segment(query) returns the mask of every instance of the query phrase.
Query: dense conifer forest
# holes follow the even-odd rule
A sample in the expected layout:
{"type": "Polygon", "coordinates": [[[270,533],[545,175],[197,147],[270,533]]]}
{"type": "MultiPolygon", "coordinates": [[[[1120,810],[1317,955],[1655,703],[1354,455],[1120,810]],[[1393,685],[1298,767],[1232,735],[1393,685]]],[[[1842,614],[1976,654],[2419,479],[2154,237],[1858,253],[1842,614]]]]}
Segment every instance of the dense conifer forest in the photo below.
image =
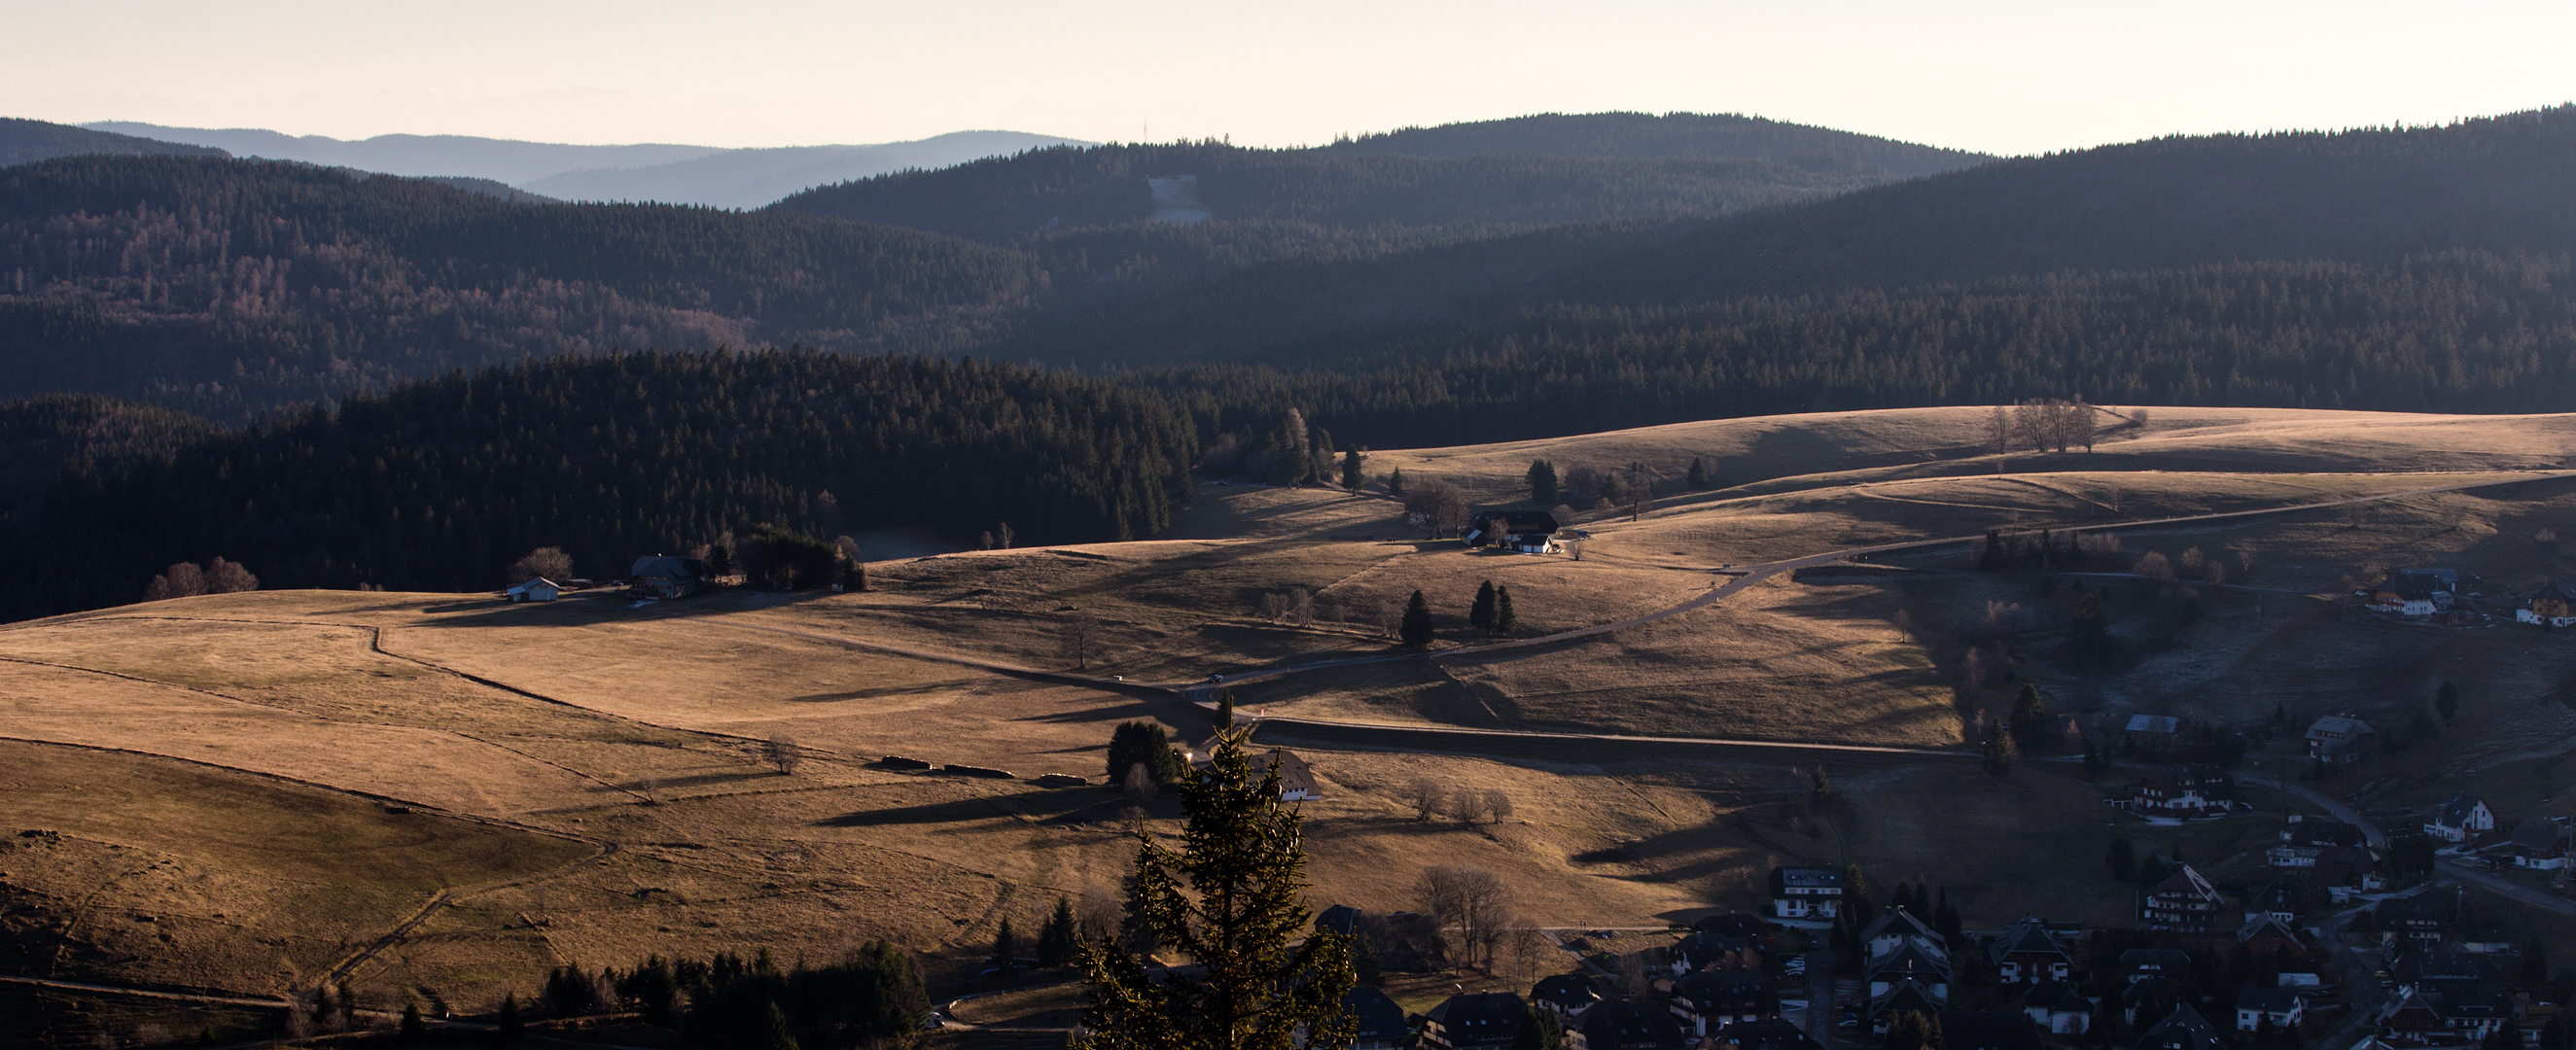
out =
{"type": "Polygon", "coordinates": [[[1060,228],[1144,221],[1156,211],[1148,177],[1194,176],[1194,200],[1217,219],[1353,227],[1489,224],[1532,226],[1620,217],[1723,213],[1847,191],[1893,178],[1884,170],[1817,156],[1796,164],[1732,159],[1616,158],[1528,155],[1423,157],[1325,150],[1248,149],[1210,142],[1194,144],[1055,147],[933,171],[905,172],[807,190],[769,208],[946,232],[1001,245],[1060,228]]]}
{"type": "MultiPolygon", "coordinates": [[[[906,524],[967,536],[1005,522],[1030,543],[1128,539],[1162,530],[1196,452],[1189,421],[1154,394],[1016,367],[901,357],[775,352],[609,355],[532,361],[350,396],[336,405],[288,412],[243,429],[180,443],[132,438],[128,454],[76,463],[9,524],[26,586],[11,591],[7,612],[19,616],[134,601],[154,573],[175,562],[225,557],[252,567],[265,586],[473,590],[498,587],[504,566],[535,547],[558,546],[575,558],[575,572],[621,578],[633,555],[720,546],[763,525],[808,537],[906,524]]],[[[39,410],[16,429],[43,431],[39,410]]]]}
{"type": "Polygon", "coordinates": [[[515,203],[430,180],[372,177],[296,164],[164,157],[83,156],[0,169],[0,346],[49,348],[14,362],[0,395],[75,389],[144,398],[232,421],[274,406],[325,400],[410,377],[531,357],[650,347],[701,348],[802,343],[854,350],[878,348],[891,332],[937,342],[937,325],[975,318],[1033,294],[1046,278],[1028,256],[931,234],[781,213],[747,214],[661,205],[550,205],[515,203]]]}
{"type": "Polygon", "coordinates": [[[1611,112],[1573,115],[1554,113],[1426,127],[1411,127],[1338,139],[1327,148],[1336,153],[1445,157],[1509,154],[1634,159],[1724,159],[1865,171],[1875,169],[1900,178],[1926,175],[1966,167],[1992,159],[1981,154],[1913,144],[1849,132],[1729,114],[1611,112]]]}

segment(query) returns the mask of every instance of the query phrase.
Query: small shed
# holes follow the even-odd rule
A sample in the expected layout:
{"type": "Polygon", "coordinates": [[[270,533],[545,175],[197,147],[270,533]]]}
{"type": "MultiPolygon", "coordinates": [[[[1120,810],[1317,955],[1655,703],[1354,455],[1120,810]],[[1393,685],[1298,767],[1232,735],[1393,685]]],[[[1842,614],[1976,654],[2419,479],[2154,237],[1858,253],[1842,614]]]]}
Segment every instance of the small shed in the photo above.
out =
{"type": "Polygon", "coordinates": [[[558,599],[561,591],[561,586],[543,577],[536,577],[511,587],[506,592],[509,602],[550,602],[558,599]]]}

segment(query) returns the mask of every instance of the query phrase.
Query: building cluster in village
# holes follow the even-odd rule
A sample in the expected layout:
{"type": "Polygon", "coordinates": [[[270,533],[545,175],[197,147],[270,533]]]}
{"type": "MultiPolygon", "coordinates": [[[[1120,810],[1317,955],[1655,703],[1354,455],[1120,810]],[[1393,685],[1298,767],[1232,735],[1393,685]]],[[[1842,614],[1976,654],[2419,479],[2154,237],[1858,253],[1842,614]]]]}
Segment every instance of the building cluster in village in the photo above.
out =
{"type": "MultiPolygon", "coordinates": [[[[2519,602],[2492,603],[2485,593],[2465,589],[2463,574],[2449,568],[2412,568],[2396,570],[2376,585],[2355,592],[2354,597],[2372,612],[2409,621],[2451,626],[2474,626],[2495,622],[2509,604],[2514,622],[2556,629],[2576,626],[2576,584],[2553,579],[2519,602]]],[[[2468,586],[2481,584],[2474,574],[2464,577],[2468,586]]]]}

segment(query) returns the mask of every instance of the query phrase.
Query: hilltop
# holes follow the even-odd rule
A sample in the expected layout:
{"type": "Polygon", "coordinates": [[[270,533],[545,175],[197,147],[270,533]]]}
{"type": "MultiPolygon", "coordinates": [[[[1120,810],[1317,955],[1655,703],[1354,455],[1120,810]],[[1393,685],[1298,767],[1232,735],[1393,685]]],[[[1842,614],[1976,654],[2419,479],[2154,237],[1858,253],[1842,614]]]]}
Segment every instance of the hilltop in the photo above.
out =
{"type": "Polygon", "coordinates": [[[97,154],[137,156],[150,155],[220,157],[229,156],[224,150],[33,120],[0,117],[0,167],[68,156],[97,154]]]}
{"type": "Polygon", "coordinates": [[[1326,147],[1334,152],[1432,157],[1520,154],[1632,159],[1750,160],[1767,163],[1874,167],[1899,178],[1929,175],[1982,163],[1994,158],[1966,151],[1919,145],[1856,133],[1733,114],[1607,112],[1588,114],[1543,114],[1424,127],[1416,126],[1340,139],[1326,147]]]}

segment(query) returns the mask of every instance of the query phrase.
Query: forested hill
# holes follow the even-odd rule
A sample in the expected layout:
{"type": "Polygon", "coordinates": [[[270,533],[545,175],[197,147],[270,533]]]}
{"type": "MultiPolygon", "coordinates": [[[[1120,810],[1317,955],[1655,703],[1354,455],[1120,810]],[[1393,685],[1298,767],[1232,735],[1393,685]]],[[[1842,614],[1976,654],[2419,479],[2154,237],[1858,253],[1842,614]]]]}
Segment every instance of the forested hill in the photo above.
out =
{"type": "Polygon", "coordinates": [[[1963,168],[1993,159],[1973,152],[1924,146],[1844,131],[1731,114],[1609,112],[1573,115],[1549,113],[1504,119],[1407,128],[1339,140],[1327,147],[1334,153],[1442,157],[1518,154],[1601,158],[1735,160],[1791,165],[1817,165],[1846,170],[1878,170],[1897,177],[1913,177],[1963,168]]]}
{"type": "Polygon", "coordinates": [[[59,157],[96,154],[113,155],[162,155],[212,157],[230,156],[224,150],[176,143],[19,118],[0,118],[0,167],[59,157]]]}
{"type": "Polygon", "coordinates": [[[298,164],[189,158],[83,156],[0,169],[0,346],[11,354],[0,397],[71,390],[139,397],[232,421],[271,406],[324,400],[409,377],[530,357],[652,347],[704,348],[798,343],[857,350],[881,347],[888,336],[938,346],[951,326],[979,324],[1042,288],[1044,274],[1028,256],[934,234],[789,213],[738,213],[676,206],[521,204],[421,179],[362,176],[298,164]]]}
{"type": "Polygon", "coordinates": [[[228,433],[137,447],[134,454],[78,462],[47,490],[40,509],[12,515],[6,549],[20,582],[0,602],[12,618],[134,601],[167,564],[223,557],[246,565],[269,587],[355,587],[469,591],[499,587],[505,565],[539,545],[563,547],[581,574],[616,578],[637,553],[680,552],[747,538],[761,525],[820,537],[887,526],[925,526],[962,539],[1005,523],[1032,543],[1126,540],[1160,531],[1196,451],[1187,419],[1154,394],[1019,368],[899,357],[777,352],[615,355],[532,362],[411,383],[228,433]]]}
{"type": "Polygon", "coordinates": [[[1325,369],[1203,364],[1141,370],[1125,378],[1181,400],[1202,424],[1202,440],[1258,452],[1279,415],[1291,407],[1344,442],[1395,448],[1522,440],[1703,419],[1796,412],[2015,402],[2023,398],[2081,396],[2101,404],[2182,404],[2437,412],[2557,412],[2576,402],[2576,274],[2568,259],[2450,253],[2392,267],[2315,261],[2215,264],[2174,271],[2056,276],[1794,299],[1744,298],[1678,309],[1553,308],[1496,328],[1421,326],[1383,355],[1325,369]]]}
{"type": "Polygon", "coordinates": [[[1008,353],[1089,364],[1232,360],[1332,364],[1351,357],[1374,363],[1425,329],[1488,326],[1492,340],[1504,338],[1505,322],[1539,308],[1684,308],[1751,295],[1796,296],[1865,288],[1893,289],[2018,275],[2170,269],[2241,260],[2317,259],[2382,264],[2458,249],[2555,254],[2576,251],[2576,108],[2564,107],[2437,127],[2167,139],[1993,164],[1730,217],[1572,226],[1344,258],[1294,257],[1231,271],[1086,311],[1063,313],[1023,329],[1008,353]]]}
{"type": "Polygon", "coordinates": [[[1614,158],[1532,155],[1423,157],[1326,149],[1253,149],[1208,142],[1192,144],[1056,147],[930,171],[903,172],[807,190],[778,201],[771,208],[953,233],[999,245],[1053,229],[1135,223],[1157,215],[1157,201],[1148,179],[1187,176],[1194,182],[1166,190],[1165,216],[1196,210],[1215,222],[1301,222],[1336,228],[1542,225],[1620,217],[1725,213],[1848,191],[1896,177],[1878,166],[1822,155],[1787,162],[1687,157],[1614,158]]]}

